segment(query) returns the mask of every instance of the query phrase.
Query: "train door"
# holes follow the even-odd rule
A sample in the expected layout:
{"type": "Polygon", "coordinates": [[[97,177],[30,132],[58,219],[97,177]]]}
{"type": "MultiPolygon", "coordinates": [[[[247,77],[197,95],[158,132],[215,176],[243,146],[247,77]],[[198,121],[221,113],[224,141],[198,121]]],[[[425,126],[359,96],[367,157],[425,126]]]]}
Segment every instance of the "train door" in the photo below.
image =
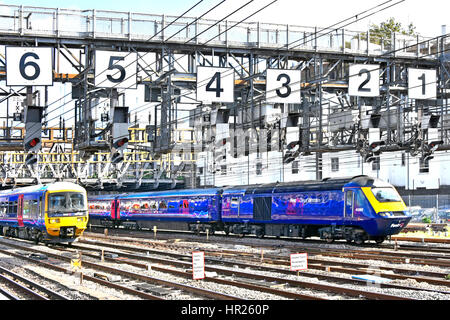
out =
{"type": "Polygon", "coordinates": [[[17,211],[17,215],[18,223],[19,227],[24,227],[23,215],[23,211],[24,197],[23,195],[19,195],[18,200],[17,211]]]}
{"type": "Polygon", "coordinates": [[[345,196],[344,215],[344,219],[352,220],[350,219],[353,218],[354,214],[355,204],[355,195],[354,191],[350,190],[346,190],[345,192],[345,196]]]}
{"type": "Polygon", "coordinates": [[[120,218],[120,201],[118,200],[112,200],[111,203],[111,219],[114,220],[119,220],[120,218]]]}

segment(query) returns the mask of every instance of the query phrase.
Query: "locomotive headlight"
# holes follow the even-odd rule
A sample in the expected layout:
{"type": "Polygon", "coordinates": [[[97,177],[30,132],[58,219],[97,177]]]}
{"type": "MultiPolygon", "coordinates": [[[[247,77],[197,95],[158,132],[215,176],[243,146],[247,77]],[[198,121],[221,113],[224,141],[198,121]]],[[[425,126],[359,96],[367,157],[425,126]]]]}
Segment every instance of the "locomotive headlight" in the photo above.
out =
{"type": "Polygon", "coordinates": [[[77,220],[78,222],[82,222],[86,219],[83,217],[78,217],[77,220]]]}
{"type": "Polygon", "coordinates": [[[54,218],[49,220],[50,224],[56,224],[60,223],[60,219],[58,218],[54,218]]]}
{"type": "Polygon", "coordinates": [[[393,213],[391,212],[381,212],[378,214],[382,217],[392,217],[393,215],[393,213]]]}

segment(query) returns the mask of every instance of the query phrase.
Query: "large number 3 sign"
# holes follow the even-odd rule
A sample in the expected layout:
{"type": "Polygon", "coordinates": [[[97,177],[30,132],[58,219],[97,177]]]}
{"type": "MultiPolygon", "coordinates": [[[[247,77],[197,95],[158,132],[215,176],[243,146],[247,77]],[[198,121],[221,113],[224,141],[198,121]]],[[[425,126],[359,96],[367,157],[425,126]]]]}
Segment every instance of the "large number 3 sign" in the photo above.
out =
{"type": "Polygon", "coordinates": [[[53,85],[53,48],[33,47],[6,47],[6,76],[7,86],[49,86],[53,85]]]}
{"type": "Polygon", "coordinates": [[[266,101],[269,103],[297,103],[297,104],[301,102],[301,71],[297,70],[267,69],[266,86],[266,101]]]}

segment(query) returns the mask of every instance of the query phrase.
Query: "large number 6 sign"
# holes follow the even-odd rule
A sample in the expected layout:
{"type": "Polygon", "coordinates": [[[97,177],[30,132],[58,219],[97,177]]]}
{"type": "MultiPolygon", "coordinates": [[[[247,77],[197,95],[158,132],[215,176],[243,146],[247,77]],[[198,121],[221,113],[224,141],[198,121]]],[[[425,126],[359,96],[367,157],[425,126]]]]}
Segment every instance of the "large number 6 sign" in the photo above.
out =
{"type": "Polygon", "coordinates": [[[437,95],[437,77],[435,69],[417,69],[410,68],[408,71],[408,95],[410,99],[436,99],[437,95]]]}
{"type": "Polygon", "coordinates": [[[349,71],[349,96],[374,97],[379,96],[380,92],[380,65],[368,65],[356,64],[350,66],[349,71]]]}
{"type": "Polygon", "coordinates": [[[137,53],[103,51],[97,50],[95,53],[95,87],[106,88],[135,89],[137,88],[137,53]]]}
{"type": "Polygon", "coordinates": [[[7,86],[49,86],[53,85],[53,61],[52,48],[34,47],[6,47],[6,62],[7,86]]]}
{"type": "Polygon", "coordinates": [[[297,70],[269,69],[268,68],[266,78],[266,101],[269,103],[297,103],[297,104],[301,102],[301,71],[297,70]]]}
{"type": "Polygon", "coordinates": [[[234,102],[234,70],[230,68],[202,67],[197,67],[197,100],[206,103],[219,102],[226,103],[230,103],[234,102]]]}

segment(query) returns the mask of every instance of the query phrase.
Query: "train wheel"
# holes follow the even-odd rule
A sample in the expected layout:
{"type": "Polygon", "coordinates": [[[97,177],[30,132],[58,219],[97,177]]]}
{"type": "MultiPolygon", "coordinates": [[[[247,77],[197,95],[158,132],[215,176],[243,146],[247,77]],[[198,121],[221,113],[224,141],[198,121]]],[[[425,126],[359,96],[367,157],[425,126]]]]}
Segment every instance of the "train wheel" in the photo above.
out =
{"type": "Polygon", "coordinates": [[[360,245],[364,244],[365,240],[365,239],[359,236],[356,236],[355,240],[355,244],[360,245]]]}
{"type": "Polygon", "coordinates": [[[378,244],[379,244],[383,243],[386,238],[384,237],[378,237],[374,238],[374,241],[378,244]]]}

